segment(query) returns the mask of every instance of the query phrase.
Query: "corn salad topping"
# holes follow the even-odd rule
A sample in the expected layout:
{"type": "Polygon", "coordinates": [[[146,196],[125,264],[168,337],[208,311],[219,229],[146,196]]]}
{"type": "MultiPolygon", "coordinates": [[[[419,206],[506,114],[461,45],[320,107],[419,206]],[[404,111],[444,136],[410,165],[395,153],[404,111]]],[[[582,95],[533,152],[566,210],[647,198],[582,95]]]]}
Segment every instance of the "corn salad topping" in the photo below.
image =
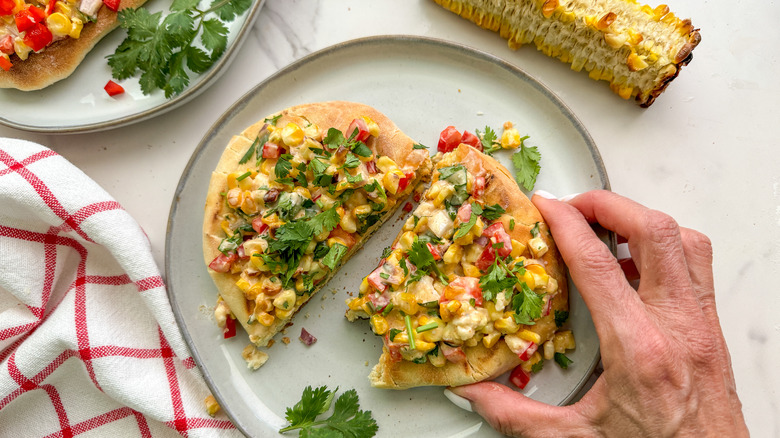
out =
{"type": "Polygon", "coordinates": [[[277,126],[278,118],[268,120],[238,164],[239,170],[226,176],[226,189],[222,196],[230,212],[224,216],[221,225],[225,237],[219,246],[221,254],[208,265],[213,271],[238,274],[236,285],[244,294],[250,311],[249,324],[258,323],[268,327],[280,320],[289,319],[294,312],[342,261],[359,240],[377,226],[382,218],[397,202],[397,196],[411,191],[410,182],[415,181],[415,170],[402,168],[388,156],[378,156],[371,146],[379,133],[379,126],[367,116],[355,119],[350,127],[351,133],[347,136],[333,127],[324,133],[316,124],[301,125],[289,123],[277,126]]]}
{"type": "Polygon", "coordinates": [[[92,0],[87,1],[71,0],[34,0],[30,1],[22,0],[0,0],[0,67],[7,71],[12,67],[11,56],[15,55],[21,60],[26,60],[31,52],[39,52],[53,42],[66,38],[79,38],[84,24],[90,21],[94,21],[95,10],[103,4],[92,0]]]}
{"type": "MultiPolygon", "coordinates": [[[[391,247],[387,248],[378,267],[361,282],[359,297],[347,300],[347,319],[368,318],[375,334],[383,337],[386,349],[392,359],[443,366],[448,362],[462,362],[467,359],[463,348],[481,345],[491,349],[502,339],[530,370],[543,357],[535,351],[543,345],[544,358],[575,347],[574,339],[569,330],[556,332],[568,314],[553,307],[553,300],[559,292],[557,280],[547,272],[542,256],[549,250],[538,223],[528,229],[528,235],[520,241],[509,236],[515,226],[514,220],[499,204],[487,205],[483,198],[485,188],[491,182],[488,174],[473,174],[457,161],[454,153],[446,153],[440,160],[431,186],[391,247]]],[[[515,142],[510,133],[507,144],[515,142]]]]}

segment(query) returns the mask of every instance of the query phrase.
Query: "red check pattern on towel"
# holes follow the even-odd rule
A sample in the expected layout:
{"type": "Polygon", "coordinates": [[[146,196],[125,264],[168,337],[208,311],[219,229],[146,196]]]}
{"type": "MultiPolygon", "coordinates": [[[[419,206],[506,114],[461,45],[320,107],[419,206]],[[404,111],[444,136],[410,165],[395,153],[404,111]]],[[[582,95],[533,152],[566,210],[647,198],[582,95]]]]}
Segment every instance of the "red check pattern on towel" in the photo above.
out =
{"type": "Polygon", "coordinates": [[[55,152],[36,144],[20,140],[0,139],[0,436],[51,437],[97,436],[186,437],[236,436],[240,435],[222,412],[213,418],[206,413],[204,399],[210,394],[175,324],[163,281],[153,259],[147,237],[130,215],[91,179],[55,152]]]}

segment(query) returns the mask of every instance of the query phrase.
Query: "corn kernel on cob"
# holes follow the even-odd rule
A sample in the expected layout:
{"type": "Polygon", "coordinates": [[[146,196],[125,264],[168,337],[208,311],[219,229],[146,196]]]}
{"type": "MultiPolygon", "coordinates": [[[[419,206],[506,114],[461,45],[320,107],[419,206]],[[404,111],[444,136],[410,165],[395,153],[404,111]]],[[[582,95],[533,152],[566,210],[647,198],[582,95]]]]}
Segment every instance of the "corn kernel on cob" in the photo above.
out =
{"type": "Polygon", "coordinates": [[[592,79],[608,81],[612,90],[624,99],[634,98],[641,107],[649,107],[679,73],[680,69],[692,60],[692,51],[700,41],[700,35],[689,19],[679,19],[665,4],[654,8],[630,0],[433,0],[438,4],[486,29],[497,32],[507,40],[510,48],[515,49],[524,44],[534,43],[539,51],[570,64],[574,71],[586,70],[592,79]]]}

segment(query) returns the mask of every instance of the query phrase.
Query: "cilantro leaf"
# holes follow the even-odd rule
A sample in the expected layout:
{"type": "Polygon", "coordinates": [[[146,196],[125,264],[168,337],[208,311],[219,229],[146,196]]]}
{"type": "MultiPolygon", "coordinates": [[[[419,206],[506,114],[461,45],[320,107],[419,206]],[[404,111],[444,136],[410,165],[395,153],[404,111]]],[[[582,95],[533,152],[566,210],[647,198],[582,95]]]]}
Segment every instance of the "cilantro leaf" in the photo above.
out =
{"type": "Polygon", "coordinates": [[[563,369],[567,369],[569,365],[573,363],[574,362],[565,355],[566,354],[556,352],[555,354],[554,352],[554,359],[557,364],[563,369]]]}
{"type": "Polygon", "coordinates": [[[338,224],[340,219],[336,208],[334,207],[316,215],[308,221],[314,235],[319,235],[326,231],[331,232],[338,224]]]}
{"type": "Polygon", "coordinates": [[[323,264],[328,267],[332,270],[334,270],[348,250],[347,246],[337,243],[330,248],[330,249],[326,256],[322,260],[323,264]]]}
{"type": "Polygon", "coordinates": [[[539,360],[539,361],[532,365],[531,370],[532,373],[537,373],[543,369],[544,364],[544,360],[539,360]]]}
{"type": "Polygon", "coordinates": [[[264,120],[264,124],[265,123],[275,126],[278,120],[281,118],[282,114],[276,114],[278,115],[269,118],[265,118],[264,120]]]}
{"type": "Polygon", "coordinates": [[[479,139],[483,147],[483,153],[490,155],[497,150],[501,149],[500,144],[498,144],[498,139],[496,134],[494,130],[490,127],[486,126],[483,134],[477,129],[475,132],[479,139]]]}
{"type": "Polygon", "coordinates": [[[465,236],[471,229],[475,225],[478,218],[483,212],[483,210],[480,205],[476,203],[471,203],[471,213],[469,221],[465,223],[461,223],[458,227],[457,231],[453,238],[455,240],[459,239],[465,236]]]}
{"type": "Polygon", "coordinates": [[[426,146],[418,143],[414,143],[416,144],[413,144],[413,150],[423,149],[427,150],[429,148],[426,146]]]}
{"type": "Polygon", "coordinates": [[[515,170],[517,183],[529,191],[533,189],[540,169],[539,163],[541,155],[536,147],[526,147],[521,143],[520,150],[512,155],[512,160],[515,170]]]}
{"type": "Polygon", "coordinates": [[[417,274],[421,275],[427,272],[437,275],[440,281],[445,284],[448,284],[448,282],[443,274],[438,267],[434,258],[426,243],[418,238],[416,238],[407,252],[408,258],[411,263],[418,268],[417,274]]]}
{"type": "Polygon", "coordinates": [[[357,155],[360,156],[365,157],[369,157],[373,154],[370,148],[362,142],[357,142],[357,144],[352,148],[352,152],[357,155]]]}
{"type": "Polygon", "coordinates": [[[480,214],[484,217],[489,221],[492,221],[497,219],[506,212],[499,204],[492,204],[494,205],[487,206],[487,205],[483,207],[483,212],[480,214]]]}
{"type": "Polygon", "coordinates": [[[497,258],[490,267],[485,275],[481,277],[479,283],[482,290],[483,299],[493,301],[497,297],[499,293],[503,292],[511,294],[514,287],[518,281],[516,277],[510,273],[502,266],[498,264],[498,259],[497,258]]]}
{"type": "Polygon", "coordinates": [[[345,156],[345,159],[344,164],[340,167],[343,168],[356,168],[360,165],[360,161],[355,154],[349,153],[345,156]]]}
{"type": "Polygon", "coordinates": [[[144,8],[125,8],[117,14],[120,26],[127,31],[126,37],[107,59],[114,78],[118,80],[126,79],[140,73],[139,84],[143,93],[148,95],[157,90],[164,90],[166,98],[181,93],[190,83],[190,73],[200,74],[208,70],[227,48],[228,23],[251,7],[253,0],[214,0],[210,9],[198,10],[199,0],[173,0],[169,13],[164,16],[162,12],[152,14],[144,8]],[[202,48],[193,45],[197,39],[202,43],[202,48]]]}
{"type": "Polygon", "coordinates": [[[518,324],[524,324],[529,325],[533,324],[533,320],[540,317],[543,304],[543,300],[541,295],[537,294],[525,283],[521,283],[521,291],[515,295],[512,301],[512,305],[515,312],[515,319],[518,324]]]}
{"type": "Polygon", "coordinates": [[[556,326],[559,328],[565,323],[569,316],[569,312],[567,311],[563,311],[555,310],[554,313],[554,318],[556,326]]]}
{"type": "Polygon", "coordinates": [[[346,139],[341,131],[335,128],[331,127],[328,131],[326,135],[323,140],[323,144],[327,145],[331,149],[335,149],[339,146],[346,143],[346,139]]]}
{"type": "Polygon", "coordinates": [[[376,435],[378,427],[370,412],[360,410],[359,399],[354,389],[348,390],[341,395],[332,403],[335,391],[329,391],[325,385],[314,390],[308,385],[304,390],[301,400],[292,408],[287,408],[286,417],[290,425],[279,430],[283,432],[300,429],[300,437],[335,438],[349,437],[360,438],[369,438],[376,435]],[[316,420],[319,416],[323,415],[330,407],[333,403],[334,410],[332,415],[326,419],[316,420]]]}
{"type": "Polygon", "coordinates": [[[293,157],[289,154],[282,154],[278,159],[276,165],[275,163],[274,172],[277,178],[284,178],[288,176],[291,169],[292,169],[292,165],[290,161],[293,157]]]}

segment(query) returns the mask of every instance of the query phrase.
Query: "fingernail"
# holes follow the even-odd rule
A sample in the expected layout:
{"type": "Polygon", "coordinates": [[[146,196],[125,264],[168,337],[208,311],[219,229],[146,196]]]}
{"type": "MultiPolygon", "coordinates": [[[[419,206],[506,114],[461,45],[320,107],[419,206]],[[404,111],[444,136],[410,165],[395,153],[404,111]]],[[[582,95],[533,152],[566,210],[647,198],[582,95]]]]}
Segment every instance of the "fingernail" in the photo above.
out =
{"type": "Polygon", "coordinates": [[[575,194],[570,194],[560,198],[558,199],[563,202],[567,202],[573,199],[579,195],[581,194],[579,193],[573,193],[575,194]]]}
{"type": "Polygon", "coordinates": [[[548,199],[554,200],[558,198],[554,195],[546,191],[542,190],[538,190],[534,192],[534,195],[537,195],[543,198],[548,199]]]}
{"type": "Polygon", "coordinates": [[[473,412],[472,404],[469,400],[454,393],[448,389],[444,388],[444,394],[453,404],[462,409],[469,412],[473,412]]]}

